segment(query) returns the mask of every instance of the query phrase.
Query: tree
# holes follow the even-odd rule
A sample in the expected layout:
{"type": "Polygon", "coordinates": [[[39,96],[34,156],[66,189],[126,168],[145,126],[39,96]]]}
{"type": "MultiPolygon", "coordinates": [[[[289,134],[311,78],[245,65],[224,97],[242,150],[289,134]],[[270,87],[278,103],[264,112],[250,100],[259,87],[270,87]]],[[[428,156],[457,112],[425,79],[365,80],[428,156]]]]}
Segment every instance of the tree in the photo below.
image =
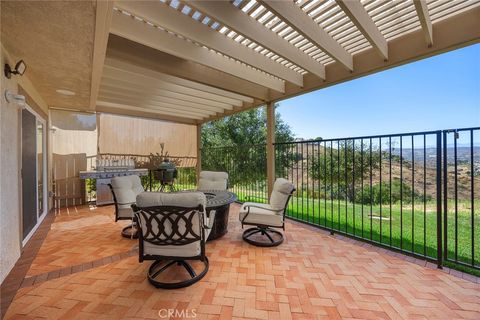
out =
{"type": "MultiPolygon", "coordinates": [[[[202,134],[201,139],[203,148],[220,147],[236,147],[246,145],[252,145],[265,144],[267,135],[266,120],[266,109],[264,107],[253,109],[235,114],[227,117],[204,124],[202,128],[202,134]]],[[[278,112],[276,114],[276,125],[275,138],[276,142],[282,142],[293,141],[294,136],[289,125],[285,123],[278,112]]]]}
{"type": "Polygon", "coordinates": [[[357,141],[354,146],[351,140],[331,144],[327,143],[320,147],[319,155],[310,156],[309,161],[311,165],[309,169],[309,174],[316,179],[325,182],[335,198],[347,197],[348,201],[354,201],[359,198],[355,195],[355,187],[363,180],[368,178],[379,167],[381,155],[376,147],[370,146],[368,142],[362,144],[357,141]]]}
{"type": "MultiPolygon", "coordinates": [[[[266,180],[266,149],[265,145],[267,136],[266,119],[267,121],[266,108],[256,108],[217,120],[203,125],[201,138],[202,144],[202,168],[207,170],[224,171],[229,172],[229,180],[230,184],[243,184],[256,183],[266,180]]],[[[291,141],[295,138],[290,127],[281,118],[280,114],[276,112],[276,123],[275,138],[276,142],[284,142],[291,141]]]]}
{"type": "MultiPolygon", "coordinates": [[[[410,184],[403,182],[398,178],[394,178],[391,184],[385,182],[374,184],[370,190],[370,186],[364,186],[363,192],[360,190],[356,192],[355,198],[355,202],[366,205],[370,203],[374,205],[384,204],[393,203],[398,203],[402,199],[402,204],[411,204],[412,200],[419,201],[423,201],[423,195],[414,190],[412,194],[412,188],[410,184]]],[[[431,195],[426,195],[426,201],[431,201],[431,195]]]]}

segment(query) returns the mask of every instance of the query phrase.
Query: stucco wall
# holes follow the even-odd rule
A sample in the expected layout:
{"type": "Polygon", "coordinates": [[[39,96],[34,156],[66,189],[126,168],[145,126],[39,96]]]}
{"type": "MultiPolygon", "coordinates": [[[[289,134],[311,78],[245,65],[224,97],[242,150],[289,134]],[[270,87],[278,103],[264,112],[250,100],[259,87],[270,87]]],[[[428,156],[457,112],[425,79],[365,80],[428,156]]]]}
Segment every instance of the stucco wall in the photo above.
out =
{"type": "MultiPolygon", "coordinates": [[[[12,268],[19,257],[21,252],[20,243],[20,179],[20,111],[17,105],[11,103],[7,103],[4,96],[4,90],[8,89],[13,92],[17,92],[17,84],[15,79],[8,80],[4,77],[2,71],[1,80],[1,88],[0,133],[1,140],[0,145],[0,254],[0,278],[2,282],[12,268]]],[[[1,52],[0,65],[3,66],[5,62],[5,54],[2,48],[1,52]]]]}
{"type": "MultiPolygon", "coordinates": [[[[18,104],[6,102],[4,93],[7,88],[13,93],[19,93],[26,96],[29,104],[36,112],[44,116],[48,116],[48,107],[30,80],[27,76],[14,76],[10,79],[5,78],[2,71],[0,75],[0,168],[0,282],[2,282],[11,270],[20,256],[22,248],[21,214],[21,109],[18,104]]],[[[0,42],[0,67],[7,62],[11,65],[16,64],[0,42]]],[[[49,154],[49,145],[47,141],[47,154],[49,154]]],[[[47,177],[50,190],[50,179],[47,177]]],[[[51,166],[47,164],[49,171],[51,166]]]]}

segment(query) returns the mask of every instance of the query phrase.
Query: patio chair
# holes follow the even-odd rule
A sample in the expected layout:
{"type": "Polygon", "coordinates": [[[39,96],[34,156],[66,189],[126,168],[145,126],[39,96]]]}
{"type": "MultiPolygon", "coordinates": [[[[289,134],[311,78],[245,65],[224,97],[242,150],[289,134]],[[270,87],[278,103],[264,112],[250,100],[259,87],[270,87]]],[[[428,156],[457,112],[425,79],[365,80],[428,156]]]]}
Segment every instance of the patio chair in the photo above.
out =
{"type": "Polygon", "coordinates": [[[245,241],[253,245],[266,247],[279,246],[284,240],[282,233],[271,228],[281,228],[285,230],[284,223],[287,206],[292,195],[295,190],[294,185],[285,179],[279,177],[275,182],[271,196],[268,204],[247,202],[242,205],[239,214],[239,218],[243,226],[248,225],[255,226],[244,231],[242,236],[245,241]],[[260,234],[260,240],[255,240],[253,236],[260,234]]]}
{"type": "Polygon", "coordinates": [[[109,186],[111,190],[115,206],[115,223],[119,220],[131,220],[132,224],[122,229],[122,236],[129,238],[137,238],[137,231],[133,219],[133,211],[131,205],[135,203],[137,195],[145,191],[141,183],[140,177],[136,175],[131,175],[129,176],[123,176],[113,177],[109,186]]]}
{"type": "Polygon", "coordinates": [[[207,190],[228,190],[228,173],[224,172],[205,171],[201,171],[199,177],[199,183],[198,190],[204,191],[207,190]]]}
{"type": "MultiPolygon", "coordinates": [[[[209,261],[205,254],[205,244],[213,224],[215,213],[211,212],[209,219],[205,214],[206,198],[202,192],[154,193],[149,192],[138,195],[136,205],[132,205],[139,228],[139,262],[146,260],[154,260],[148,271],[147,275],[149,282],[157,288],[172,289],[187,287],[197,282],[205,276],[209,268],[209,261]],[[184,267],[191,277],[184,280],[173,279],[169,281],[159,279],[162,275],[165,279],[170,276],[161,273],[172,268],[172,266],[184,267]],[[202,269],[198,274],[187,260],[198,260],[202,262],[202,269]]],[[[178,270],[173,270],[176,275],[178,270]]]]}

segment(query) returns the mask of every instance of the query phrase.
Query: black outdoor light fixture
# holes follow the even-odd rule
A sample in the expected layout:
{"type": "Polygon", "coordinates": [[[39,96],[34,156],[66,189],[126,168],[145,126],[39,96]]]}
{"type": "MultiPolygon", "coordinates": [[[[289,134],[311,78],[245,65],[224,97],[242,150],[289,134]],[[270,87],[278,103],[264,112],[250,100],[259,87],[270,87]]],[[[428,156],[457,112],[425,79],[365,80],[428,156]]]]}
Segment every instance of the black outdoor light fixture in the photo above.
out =
{"type": "Polygon", "coordinates": [[[4,74],[6,78],[10,79],[12,74],[22,76],[25,72],[27,67],[24,61],[22,60],[21,60],[17,62],[13,71],[8,63],[5,64],[4,69],[4,74]]]}

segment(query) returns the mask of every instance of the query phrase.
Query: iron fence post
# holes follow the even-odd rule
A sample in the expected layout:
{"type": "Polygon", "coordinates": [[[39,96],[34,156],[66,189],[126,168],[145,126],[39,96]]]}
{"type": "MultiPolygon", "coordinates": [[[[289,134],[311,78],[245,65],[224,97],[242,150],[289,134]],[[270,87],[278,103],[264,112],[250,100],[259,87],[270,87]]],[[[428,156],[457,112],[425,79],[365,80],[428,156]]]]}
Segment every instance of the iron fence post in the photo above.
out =
{"type": "Polygon", "coordinates": [[[152,189],[152,170],[149,169],[148,173],[149,177],[149,190],[151,193],[152,189]]]}
{"type": "Polygon", "coordinates": [[[442,132],[437,130],[436,137],[436,187],[437,191],[436,194],[437,216],[437,267],[442,270],[443,262],[442,235],[442,132]]]}
{"type": "Polygon", "coordinates": [[[442,138],[443,150],[443,182],[442,180],[443,186],[443,246],[444,260],[448,260],[449,256],[448,255],[448,200],[448,158],[447,152],[448,140],[448,130],[444,130],[442,138]]]}

